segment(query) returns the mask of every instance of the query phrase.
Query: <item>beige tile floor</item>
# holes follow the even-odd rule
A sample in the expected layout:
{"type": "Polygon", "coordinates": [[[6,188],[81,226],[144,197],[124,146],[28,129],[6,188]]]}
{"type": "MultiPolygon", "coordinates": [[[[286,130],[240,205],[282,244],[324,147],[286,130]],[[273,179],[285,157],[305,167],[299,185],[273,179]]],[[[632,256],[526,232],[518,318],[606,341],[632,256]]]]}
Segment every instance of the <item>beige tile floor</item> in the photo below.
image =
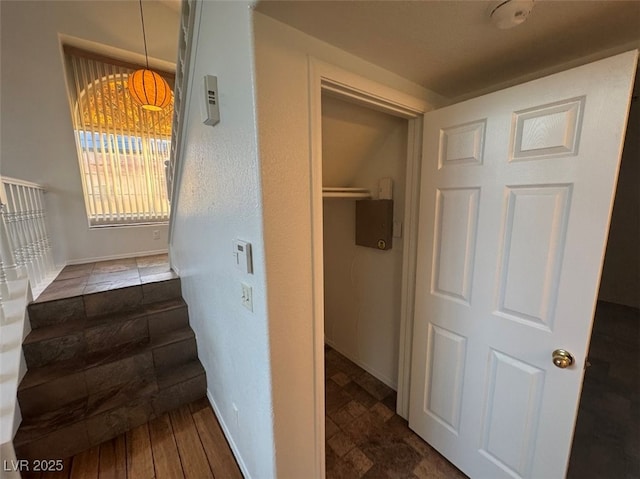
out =
{"type": "Polygon", "coordinates": [[[325,351],[326,433],[326,478],[331,479],[371,479],[398,478],[416,479],[434,478],[459,479],[467,477],[408,428],[407,422],[395,413],[396,392],[332,349],[327,347],[325,351]]]}
{"type": "Polygon", "coordinates": [[[42,302],[106,291],[176,278],[176,274],[171,270],[167,254],[129,258],[66,266],[56,278],[42,293],[34,302],[42,302]]]}

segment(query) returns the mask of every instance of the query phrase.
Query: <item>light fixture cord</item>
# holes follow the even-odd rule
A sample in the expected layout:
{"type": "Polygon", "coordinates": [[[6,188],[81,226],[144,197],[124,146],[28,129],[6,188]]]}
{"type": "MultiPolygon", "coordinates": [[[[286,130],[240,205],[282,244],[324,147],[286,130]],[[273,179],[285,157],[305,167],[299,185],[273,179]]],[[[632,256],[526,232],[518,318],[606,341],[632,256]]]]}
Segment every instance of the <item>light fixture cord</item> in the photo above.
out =
{"type": "Polygon", "coordinates": [[[144,45],[146,64],[147,71],[149,68],[148,55],[147,51],[147,47],[145,29],[144,18],[143,13],[142,0],[139,0],[140,10],[141,21],[142,27],[144,45]]]}

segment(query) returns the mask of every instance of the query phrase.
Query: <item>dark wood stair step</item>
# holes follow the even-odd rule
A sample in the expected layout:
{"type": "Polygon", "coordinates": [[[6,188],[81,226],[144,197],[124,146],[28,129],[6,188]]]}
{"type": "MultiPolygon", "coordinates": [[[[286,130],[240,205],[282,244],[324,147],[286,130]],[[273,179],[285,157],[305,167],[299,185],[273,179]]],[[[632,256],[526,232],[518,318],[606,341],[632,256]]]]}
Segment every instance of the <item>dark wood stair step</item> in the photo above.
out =
{"type": "Polygon", "coordinates": [[[22,344],[29,369],[17,389],[23,420],[14,441],[18,457],[26,459],[62,459],[105,441],[178,407],[206,396],[206,374],[198,359],[195,335],[189,325],[188,308],[181,296],[180,278],[161,276],[158,280],[109,291],[98,291],[81,296],[34,303],[28,306],[33,330],[22,344]]]}
{"type": "Polygon", "coordinates": [[[181,299],[172,299],[167,301],[144,305],[134,311],[112,314],[86,319],[70,321],[33,330],[26,338],[23,347],[26,361],[29,368],[39,368],[60,361],[69,360],[126,344],[146,342],[152,337],[160,336],[173,330],[188,326],[188,313],[186,303],[181,299]]]}
{"type": "Polygon", "coordinates": [[[101,377],[103,382],[110,380],[113,384],[114,378],[110,379],[110,373],[116,378],[126,378],[128,373],[134,376],[152,367],[160,373],[165,373],[167,369],[197,360],[197,351],[194,332],[188,326],[181,329],[167,332],[155,337],[154,341],[140,344],[129,344],[83,357],[56,363],[44,367],[29,369],[18,387],[18,397],[20,404],[31,410],[48,406],[53,409],[66,403],[74,401],[99,389],[97,383],[101,377]],[[34,403],[27,407],[27,403],[34,403]]]}
{"type": "Polygon", "coordinates": [[[64,458],[105,441],[178,407],[206,396],[206,377],[203,369],[197,360],[161,376],[164,388],[158,388],[157,382],[149,381],[145,383],[127,385],[119,390],[118,399],[113,399],[112,391],[105,391],[103,403],[99,399],[94,401],[94,405],[79,403],[75,403],[64,409],[42,414],[23,422],[14,440],[18,457],[25,459],[35,459],[64,458]]]}
{"type": "Polygon", "coordinates": [[[103,316],[109,314],[133,311],[142,306],[181,298],[181,281],[178,277],[155,282],[148,282],[138,285],[48,301],[36,302],[29,304],[28,309],[31,326],[33,330],[70,321],[82,320],[87,318],[103,316]]]}

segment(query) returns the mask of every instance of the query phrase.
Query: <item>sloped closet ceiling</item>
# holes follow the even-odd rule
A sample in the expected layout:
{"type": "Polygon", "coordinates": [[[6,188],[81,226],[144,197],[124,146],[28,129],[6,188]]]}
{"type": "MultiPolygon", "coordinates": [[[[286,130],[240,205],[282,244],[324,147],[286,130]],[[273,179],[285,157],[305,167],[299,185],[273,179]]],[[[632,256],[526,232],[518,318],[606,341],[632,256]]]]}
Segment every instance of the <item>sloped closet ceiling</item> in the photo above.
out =
{"type": "Polygon", "coordinates": [[[400,75],[450,99],[468,96],[473,93],[494,90],[498,86],[545,69],[554,68],[571,60],[607,51],[609,55],[640,46],[640,2],[604,0],[536,0],[533,12],[525,23],[511,30],[499,30],[490,23],[489,11],[501,2],[481,0],[471,1],[299,1],[261,0],[256,10],[400,75]]]}
{"type": "Polygon", "coordinates": [[[339,100],[324,94],[322,98],[323,164],[323,186],[362,186],[354,184],[354,179],[358,172],[364,167],[374,151],[380,147],[394,130],[402,124],[405,120],[359,106],[354,104],[339,100]]]}

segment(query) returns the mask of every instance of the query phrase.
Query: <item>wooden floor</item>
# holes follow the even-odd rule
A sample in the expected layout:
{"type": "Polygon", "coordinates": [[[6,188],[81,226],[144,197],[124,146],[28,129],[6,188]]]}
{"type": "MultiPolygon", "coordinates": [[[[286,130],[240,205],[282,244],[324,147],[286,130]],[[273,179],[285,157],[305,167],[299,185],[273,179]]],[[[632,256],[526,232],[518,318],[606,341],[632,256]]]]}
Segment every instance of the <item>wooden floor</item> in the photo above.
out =
{"type": "Polygon", "coordinates": [[[58,472],[39,473],[23,473],[23,479],[205,479],[209,478],[222,479],[242,479],[242,475],[232,454],[215,416],[207,400],[203,399],[163,415],[116,438],[65,460],[63,470],[58,472]]]}

